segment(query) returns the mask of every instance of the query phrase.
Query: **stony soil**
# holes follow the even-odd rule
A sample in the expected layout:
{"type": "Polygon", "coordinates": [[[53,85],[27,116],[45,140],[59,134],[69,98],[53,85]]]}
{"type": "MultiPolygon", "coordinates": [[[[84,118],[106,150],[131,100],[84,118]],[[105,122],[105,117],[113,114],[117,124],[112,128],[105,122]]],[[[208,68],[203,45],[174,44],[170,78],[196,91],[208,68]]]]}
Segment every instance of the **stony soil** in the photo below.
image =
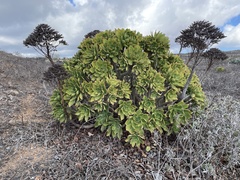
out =
{"type": "MultiPolygon", "coordinates": [[[[0,179],[33,179],[37,180],[44,179],[174,179],[174,175],[169,171],[162,175],[159,170],[165,165],[159,162],[167,161],[167,158],[161,154],[163,150],[162,145],[168,146],[171,141],[165,137],[161,137],[157,134],[148,140],[155,144],[151,151],[147,153],[138,149],[132,149],[123,142],[107,137],[102,133],[95,129],[86,129],[60,125],[52,119],[50,113],[49,98],[53,88],[42,80],[42,74],[47,68],[49,64],[41,58],[31,59],[19,57],[1,51],[0,54],[0,179]]],[[[203,87],[207,94],[214,93],[220,93],[224,95],[230,95],[236,99],[240,99],[240,73],[239,69],[240,65],[234,65],[226,61],[217,66],[224,66],[227,71],[219,73],[213,70],[208,74],[203,82],[203,87]]],[[[204,73],[203,66],[198,69],[200,76],[204,73]]]]}

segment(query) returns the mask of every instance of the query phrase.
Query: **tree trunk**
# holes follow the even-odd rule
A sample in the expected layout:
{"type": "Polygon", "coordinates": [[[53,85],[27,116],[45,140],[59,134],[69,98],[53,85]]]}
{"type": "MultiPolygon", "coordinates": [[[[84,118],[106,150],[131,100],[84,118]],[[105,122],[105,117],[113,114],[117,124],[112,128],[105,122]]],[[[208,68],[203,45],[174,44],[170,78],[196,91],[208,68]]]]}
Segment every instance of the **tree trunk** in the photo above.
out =
{"type": "Polygon", "coordinates": [[[55,64],[51,56],[52,55],[47,55],[46,59],[47,58],[51,63],[53,67],[55,64]]]}
{"type": "Polygon", "coordinates": [[[53,67],[55,63],[54,63],[50,53],[50,50],[48,45],[46,41],[46,46],[47,52],[46,56],[48,60],[49,58],[49,60],[51,63],[53,67]]]}

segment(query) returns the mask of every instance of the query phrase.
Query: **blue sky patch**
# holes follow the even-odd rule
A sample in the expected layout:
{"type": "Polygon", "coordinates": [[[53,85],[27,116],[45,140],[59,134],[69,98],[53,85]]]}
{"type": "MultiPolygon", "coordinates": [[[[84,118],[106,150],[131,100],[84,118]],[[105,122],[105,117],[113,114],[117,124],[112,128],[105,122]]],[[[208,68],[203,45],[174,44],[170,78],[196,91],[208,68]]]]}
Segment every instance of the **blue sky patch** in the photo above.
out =
{"type": "Polygon", "coordinates": [[[233,26],[238,26],[236,25],[240,24],[240,13],[239,15],[234,17],[229,20],[226,24],[231,24],[233,26]]]}
{"type": "Polygon", "coordinates": [[[73,0],[69,0],[69,1],[73,6],[77,6],[76,5],[73,0]]]}
{"type": "Polygon", "coordinates": [[[224,27],[228,24],[228,25],[237,26],[239,23],[240,25],[240,14],[232,18],[225,23],[223,23],[225,24],[219,27],[221,31],[224,31],[224,27]]]}

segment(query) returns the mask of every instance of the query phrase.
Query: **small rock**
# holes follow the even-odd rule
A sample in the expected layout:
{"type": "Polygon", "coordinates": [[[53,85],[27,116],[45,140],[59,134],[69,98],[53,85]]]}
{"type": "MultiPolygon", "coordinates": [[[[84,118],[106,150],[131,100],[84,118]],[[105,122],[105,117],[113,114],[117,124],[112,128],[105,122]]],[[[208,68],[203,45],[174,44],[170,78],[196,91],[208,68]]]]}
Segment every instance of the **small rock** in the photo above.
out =
{"type": "Polygon", "coordinates": [[[8,90],[7,93],[8,94],[15,96],[19,94],[20,93],[16,90],[8,90]]]}
{"type": "Polygon", "coordinates": [[[141,174],[141,171],[135,171],[135,174],[141,174]]]}
{"type": "Polygon", "coordinates": [[[42,180],[43,179],[41,175],[37,176],[36,175],[35,180],[42,180]]]}
{"type": "Polygon", "coordinates": [[[133,154],[134,156],[138,156],[140,154],[138,152],[134,152],[133,154]]]}
{"type": "Polygon", "coordinates": [[[83,169],[83,167],[81,163],[76,163],[75,165],[78,169],[82,171],[83,169]]]}

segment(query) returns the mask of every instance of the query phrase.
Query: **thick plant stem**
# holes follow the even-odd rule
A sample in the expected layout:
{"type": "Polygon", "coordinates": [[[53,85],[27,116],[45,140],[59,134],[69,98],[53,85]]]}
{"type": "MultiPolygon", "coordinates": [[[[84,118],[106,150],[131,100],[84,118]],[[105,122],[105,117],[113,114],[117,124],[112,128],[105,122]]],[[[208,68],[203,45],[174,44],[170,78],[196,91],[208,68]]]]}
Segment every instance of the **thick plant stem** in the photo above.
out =
{"type": "MultiPolygon", "coordinates": [[[[198,51],[196,58],[195,56],[195,60],[193,66],[192,66],[190,74],[186,82],[186,84],[185,84],[181,94],[180,95],[178,99],[178,103],[179,102],[185,99],[186,97],[187,99],[186,94],[187,90],[190,84],[193,77],[193,75],[198,64],[199,58],[200,51],[199,53],[198,51]]],[[[192,59],[194,57],[193,54],[191,54],[190,59],[192,59]]]]}
{"type": "Polygon", "coordinates": [[[53,67],[55,64],[51,56],[49,55],[47,55],[46,57],[51,63],[53,67]]]}
{"type": "MultiPolygon", "coordinates": [[[[49,60],[51,63],[53,67],[55,63],[54,64],[52,57],[50,53],[50,49],[48,45],[47,44],[46,49],[47,49],[46,58],[49,59],[49,60]]],[[[46,41],[46,43],[47,43],[47,42],[46,41]]]]}
{"type": "Polygon", "coordinates": [[[196,66],[193,66],[191,70],[191,72],[183,89],[183,90],[178,99],[180,99],[178,101],[184,100],[186,97],[186,93],[189,86],[191,82],[193,75],[195,71],[196,66]]]}

